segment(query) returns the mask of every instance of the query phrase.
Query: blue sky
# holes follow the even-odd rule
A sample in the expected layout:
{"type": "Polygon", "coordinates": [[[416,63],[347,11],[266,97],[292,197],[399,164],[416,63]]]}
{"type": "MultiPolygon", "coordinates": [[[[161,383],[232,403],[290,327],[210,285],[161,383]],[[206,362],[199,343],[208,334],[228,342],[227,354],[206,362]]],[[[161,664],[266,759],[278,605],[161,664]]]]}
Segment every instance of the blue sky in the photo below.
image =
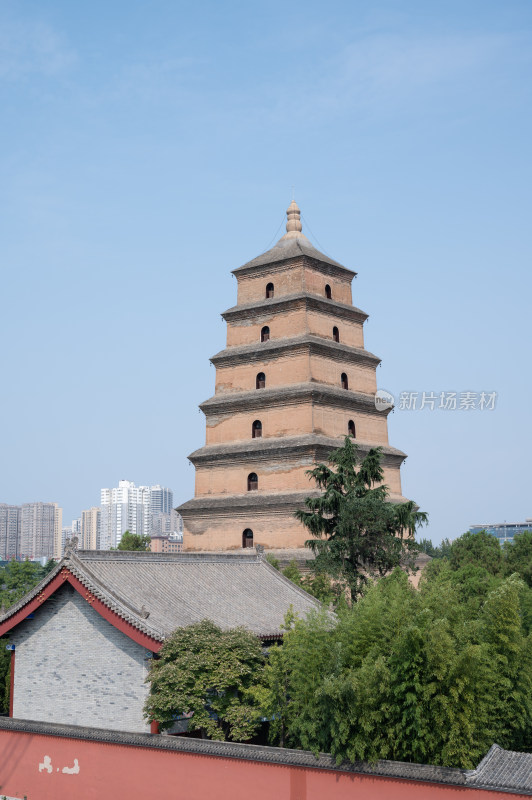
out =
{"type": "Polygon", "coordinates": [[[204,443],[204,419],[196,406],[214,393],[214,370],[207,359],[225,345],[225,325],[219,313],[236,302],[236,282],[229,272],[270,246],[295,188],[306,232],[316,246],[358,272],[352,297],[367,312],[366,347],[380,356],[379,386],[392,392],[497,391],[495,411],[395,410],[389,419],[390,442],[409,454],[403,469],[403,490],[431,515],[427,534],[435,541],[460,534],[472,523],[532,517],[529,408],[532,389],[530,354],[532,143],[532,5],[528,2],[290,2],[60,2],[0,2],[0,175],[1,283],[0,326],[2,354],[0,502],[59,501],[66,523],[99,500],[99,489],[124,479],[172,486],[177,503],[193,496],[194,471],[186,455],[204,443]]]}

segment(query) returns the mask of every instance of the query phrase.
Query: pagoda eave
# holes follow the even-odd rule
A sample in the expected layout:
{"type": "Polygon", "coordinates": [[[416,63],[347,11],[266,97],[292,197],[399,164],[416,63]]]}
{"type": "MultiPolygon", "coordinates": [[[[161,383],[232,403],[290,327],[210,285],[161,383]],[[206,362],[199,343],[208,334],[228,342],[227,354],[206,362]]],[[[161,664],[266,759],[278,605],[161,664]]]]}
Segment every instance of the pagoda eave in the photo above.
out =
{"type": "MultiPolygon", "coordinates": [[[[188,458],[196,466],[235,464],[239,462],[254,464],[263,456],[270,460],[285,461],[291,457],[299,460],[305,457],[311,462],[327,462],[331,453],[343,445],[344,438],[334,438],[316,434],[309,434],[300,436],[288,437],[289,436],[252,439],[236,443],[207,445],[191,453],[188,458]]],[[[408,457],[401,450],[385,445],[353,440],[363,457],[373,448],[380,447],[383,454],[383,466],[399,466],[408,457]]]]}
{"type": "MultiPolygon", "coordinates": [[[[304,492],[280,493],[253,492],[244,494],[234,495],[199,496],[188,501],[175,509],[181,514],[185,520],[191,516],[198,517],[204,516],[208,518],[215,513],[217,518],[225,517],[229,518],[240,515],[247,516],[251,509],[255,517],[268,516],[273,513],[285,514],[293,511],[298,508],[305,509],[305,498],[315,498],[320,497],[322,493],[318,490],[309,490],[304,492]]],[[[397,494],[391,494],[387,497],[387,501],[395,504],[407,502],[407,498],[397,494]]]]}
{"type": "Polygon", "coordinates": [[[335,317],[354,322],[364,323],[370,317],[359,308],[322,297],[308,292],[282,296],[278,298],[264,299],[260,301],[234,306],[222,313],[222,318],[227,322],[247,321],[261,315],[281,313],[287,311],[303,308],[307,310],[314,310],[326,313],[332,313],[335,317]]]}
{"type": "Polygon", "coordinates": [[[369,351],[340,343],[318,336],[310,334],[305,334],[300,336],[227,348],[214,355],[210,360],[214,366],[233,366],[245,363],[261,362],[287,354],[302,352],[311,355],[319,355],[337,361],[356,363],[361,363],[375,368],[382,360],[369,351]]]}
{"type": "Polygon", "coordinates": [[[347,390],[335,386],[314,382],[306,382],[287,386],[233,393],[217,394],[200,404],[200,408],[206,415],[230,413],[254,409],[269,408],[305,402],[310,402],[386,417],[393,408],[381,410],[375,407],[375,395],[347,390]]]}

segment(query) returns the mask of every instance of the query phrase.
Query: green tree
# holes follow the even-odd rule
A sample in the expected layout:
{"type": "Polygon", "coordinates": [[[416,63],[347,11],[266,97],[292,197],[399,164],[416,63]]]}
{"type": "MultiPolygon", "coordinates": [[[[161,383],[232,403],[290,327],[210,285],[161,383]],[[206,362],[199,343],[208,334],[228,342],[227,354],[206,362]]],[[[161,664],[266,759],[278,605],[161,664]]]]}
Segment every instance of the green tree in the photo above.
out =
{"type": "Polygon", "coordinates": [[[435,546],[429,538],[421,538],[418,543],[420,551],[425,553],[431,557],[436,559],[443,558],[449,558],[452,544],[448,538],[443,539],[440,545],[435,546]]]}
{"type": "Polygon", "coordinates": [[[314,536],[305,543],[316,555],[316,571],[330,574],[335,580],[344,582],[353,601],[357,600],[370,578],[386,574],[399,564],[407,562],[412,564],[418,549],[414,536],[416,528],[427,521],[426,513],[418,511],[414,501],[397,504],[388,501],[388,488],[383,484],[382,455],[381,448],[372,448],[360,462],[358,456],[358,446],[347,436],[343,447],[333,452],[329,458],[332,468],[322,463],[308,473],[323,493],[319,497],[305,499],[306,511],[298,510],[296,516],[314,536]]]}
{"type": "Polygon", "coordinates": [[[127,529],[122,535],[120,542],[118,545],[117,549],[123,551],[146,551],[150,549],[150,544],[151,540],[150,536],[142,536],[138,534],[131,534],[127,529]]]}
{"type": "Polygon", "coordinates": [[[484,567],[492,576],[500,573],[503,563],[503,554],[497,538],[484,530],[477,533],[467,532],[453,542],[451,547],[450,562],[453,569],[457,570],[468,564],[484,567]]]}
{"type": "Polygon", "coordinates": [[[292,559],[286,567],[282,570],[282,574],[298,586],[302,586],[302,575],[295,559],[292,559]]]}
{"type": "Polygon", "coordinates": [[[175,631],[165,642],[146,677],[151,687],[145,706],[145,716],[151,721],[156,720],[162,729],[170,728],[176,719],[182,715],[191,715],[191,729],[200,731],[202,736],[221,740],[230,739],[236,741],[249,740],[260,726],[261,715],[252,686],[260,682],[264,661],[260,643],[256,636],[243,628],[223,631],[207,619],[199,623],[175,631]]]}
{"type": "Polygon", "coordinates": [[[271,554],[267,554],[266,559],[271,566],[276,570],[280,570],[280,563],[278,559],[271,554]]]}
{"type": "Polygon", "coordinates": [[[528,586],[532,588],[532,531],[525,531],[521,534],[517,534],[514,538],[512,543],[506,541],[503,546],[503,553],[504,563],[503,568],[504,574],[508,576],[514,573],[518,573],[528,586]]]}
{"type": "Polygon", "coordinates": [[[489,594],[483,609],[481,618],[483,638],[490,648],[490,654],[493,671],[493,688],[491,729],[495,740],[503,747],[514,750],[520,741],[529,740],[532,730],[532,707],[531,636],[525,637],[523,631],[520,599],[522,584],[520,577],[516,574],[504,580],[500,586],[489,594]]]}
{"type": "MultiPolygon", "coordinates": [[[[50,561],[44,568],[37,562],[31,562],[27,560],[22,562],[11,560],[0,572],[0,606],[6,609],[15,603],[35,586],[45,575],[50,561]]],[[[51,566],[55,566],[54,561],[51,566]]]]}

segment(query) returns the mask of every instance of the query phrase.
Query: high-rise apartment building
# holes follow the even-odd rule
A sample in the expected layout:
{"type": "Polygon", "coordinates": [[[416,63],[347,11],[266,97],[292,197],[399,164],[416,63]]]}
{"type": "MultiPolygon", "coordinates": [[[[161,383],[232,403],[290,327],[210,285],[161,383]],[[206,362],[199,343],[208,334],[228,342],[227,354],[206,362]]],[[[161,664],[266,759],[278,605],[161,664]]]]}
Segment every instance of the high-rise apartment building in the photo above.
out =
{"type": "Polygon", "coordinates": [[[151,513],[156,514],[160,513],[169,514],[173,509],[173,492],[168,488],[161,487],[160,485],[150,487],[151,505],[151,513]]]}
{"type": "Polygon", "coordinates": [[[112,488],[105,488],[101,490],[101,504],[99,549],[109,549],[113,547],[117,547],[123,534],[127,529],[131,534],[144,535],[150,535],[152,526],[152,509],[155,508],[157,514],[169,513],[173,499],[173,494],[171,490],[158,485],[153,487],[143,486],[137,487],[133,482],[126,480],[121,480],[118,487],[112,488]]]}
{"type": "Polygon", "coordinates": [[[53,557],[57,562],[62,556],[63,551],[62,538],[62,509],[58,507],[58,505],[54,503],[56,510],[54,522],[54,552],[53,557]]]}
{"type": "Polygon", "coordinates": [[[16,559],[18,555],[21,526],[21,507],[17,506],[0,503],[0,560],[7,560],[16,559]]]}
{"type": "Polygon", "coordinates": [[[57,503],[50,503],[36,502],[23,504],[21,508],[21,527],[18,557],[22,559],[55,558],[60,557],[62,526],[62,510],[57,503]]]}
{"type": "Polygon", "coordinates": [[[183,530],[183,521],[181,515],[173,509],[172,509],[167,513],[162,512],[152,513],[151,518],[151,527],[150,534],[151,536],[163,534],[182,534],[183,530]]]}
{"type": "Polygon", "coordinates": [[[89,509],[82,511],[80,540],[79,544],[81,549],[86,550],[95,550],[100,549],[100,531],[101,507],[93,507],[89,509]]]}

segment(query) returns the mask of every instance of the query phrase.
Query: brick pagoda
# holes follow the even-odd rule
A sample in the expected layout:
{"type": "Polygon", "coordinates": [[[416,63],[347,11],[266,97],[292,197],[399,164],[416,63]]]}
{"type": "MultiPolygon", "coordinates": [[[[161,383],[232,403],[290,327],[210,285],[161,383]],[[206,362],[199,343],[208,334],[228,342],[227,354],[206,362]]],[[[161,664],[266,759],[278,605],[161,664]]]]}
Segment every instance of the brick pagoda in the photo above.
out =
{"type": "Polygon", "coordinates": [[[277,550],[302,547],[309,534],[293,515],[308,495],[317,493],[305,472],[321,461],[349,435],[354,436],[362,454],[378,444],[383,448],[385,481],[394,500],[401,500],[400,466],[406,454],[388,445],[387,412],[375,408],[376,368],[381,359],[364,349],[363,325],[368,315],[352,305],[351,283],[355,273],[315,249],[302,232],[299,207],[293,201],[287,212],[287,232],[273,248],[233,272],[238,282],[238,304],[222,314],[227,324],[227,347],[210,359],[216,368],[215,395],[199,406],[206,416],[206,444],[189,456],[196,469],[195,497],[178,508],[184,519],[184,550],[229,550],[258,545],[277,550]]]}

